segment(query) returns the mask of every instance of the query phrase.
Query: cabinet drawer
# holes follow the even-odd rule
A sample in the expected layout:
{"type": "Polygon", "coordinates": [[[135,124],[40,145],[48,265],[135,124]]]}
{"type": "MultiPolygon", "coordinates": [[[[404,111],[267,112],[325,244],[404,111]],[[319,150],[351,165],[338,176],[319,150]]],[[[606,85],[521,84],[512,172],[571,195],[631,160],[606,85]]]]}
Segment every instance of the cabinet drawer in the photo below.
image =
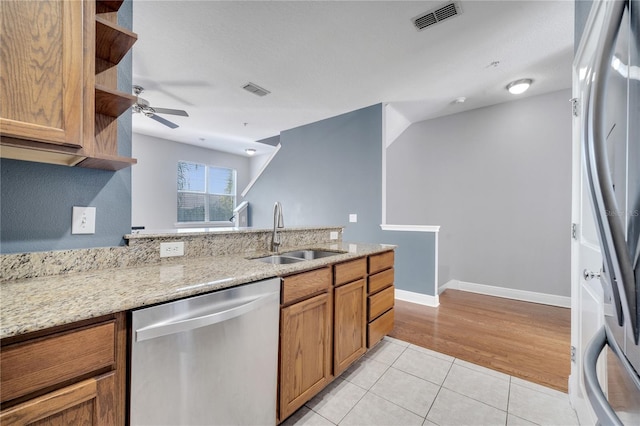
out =
{"type": "Polygon", "coordinates": [[[0,357],[1,397],[3,402],[61,383],[102,370],[115,367],[115,320],[75,331],[62,333],[48,337],[7,346],[3,348],[0,357]]]}
{"type": "Polygon", "coordinates": [[[394,306],[394,286],[391,286],[373,295],[368,297],[368,320],[371,321],[379,316],[384,312],[388,310],[394,306]]]}
{"type": "Polygon", "coordinates": [[[368,328],[367,332],[368,340],[367,347],[370,348],[376,344],[379,341],[386,335],[391,332],[394,326],[394,309],[391,309],[378,318],[374,321],[368,324],[368,328]]]}
{"type": "Polygon", "coordinates": [[[375,293],[393,284],[394,280],[394,270],[395,269],[391,268],[386,270],[370,276],[368,286],[368,292],[370,295],[375,293]]]}
{"type": "Polygon", "coordinates": [[[98,387],[96,379],[89,379],[30,400],[0,412],[0,423],[5,426],[34,425],[32,424],[49,425],[94,424],[93,420],[98,417],[95,412],[96,400],[98,396],[98,387]]]}
{"type": "Polygon", "coordinates": [[[331,283],[331,268],[324,268],[285,277],[283,278],[282,287],[282,304],[286,304],[306,297],[315,294],[329,290],[331,283]]]}
{"type": "Polygon", "coordinates": [[[385,269],[390,268],[394,266],[394,251],[390,251],[378,254],[369,256],[369,274],[374,274],[385,269]]]}
{"type": "Polygon", "coordinates": [[[338,286],[365,277],[367,273],[367,267],[366,258],[362,258],[351,261],[342,263],[335,265],[335,286],[338,286]]]}

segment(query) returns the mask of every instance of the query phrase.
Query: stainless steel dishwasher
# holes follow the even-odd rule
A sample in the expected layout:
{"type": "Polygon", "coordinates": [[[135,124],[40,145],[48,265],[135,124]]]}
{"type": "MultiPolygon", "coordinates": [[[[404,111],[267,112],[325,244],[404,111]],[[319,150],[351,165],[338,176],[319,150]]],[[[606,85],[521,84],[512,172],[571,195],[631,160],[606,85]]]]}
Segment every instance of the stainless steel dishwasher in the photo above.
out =
{"type": "Polygon", "coordinates": [[[279,306],[280,280],[275,278],[133,311],[131,325],[130,423],[134,425],[264,425],[275,424],[276,415],[277,363],[279,327],[279,306]]]}

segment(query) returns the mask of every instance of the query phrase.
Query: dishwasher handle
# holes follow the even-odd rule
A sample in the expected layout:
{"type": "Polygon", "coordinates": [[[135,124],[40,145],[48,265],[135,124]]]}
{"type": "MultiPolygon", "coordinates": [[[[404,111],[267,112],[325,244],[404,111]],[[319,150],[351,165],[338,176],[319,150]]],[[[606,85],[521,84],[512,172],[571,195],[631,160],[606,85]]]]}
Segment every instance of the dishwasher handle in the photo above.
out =
{"type": "Polygon", "coordinates": [[[135,335],[136,342],[139,342],[195,329],[223,322],[257,309],[262,306],[274,300],[279,301],[279,292],[274,292],[262,295],[238,306],[227,309],[188,319],[164,322],[147,326],[136,330],[135,335]]]}

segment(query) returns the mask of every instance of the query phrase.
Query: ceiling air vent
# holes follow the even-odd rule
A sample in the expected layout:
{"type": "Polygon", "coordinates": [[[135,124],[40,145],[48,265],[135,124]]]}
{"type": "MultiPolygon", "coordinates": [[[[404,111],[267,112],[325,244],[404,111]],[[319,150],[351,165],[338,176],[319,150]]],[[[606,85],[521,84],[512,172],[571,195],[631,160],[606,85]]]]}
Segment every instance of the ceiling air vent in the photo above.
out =
{"type": "Polygon", "coordinates": [[[243,86],[243,90],[244,89],[258,96],[264,96],[270,93],[271,92],[265,89],[264,89],[253,83],[250,82],[243,86]]]}
{"type": "Polygon", "coordinates": [[[457,3],[449,3],[445,5],[422,14],[412,19],[413,22],[417,30],[422,30],[433,25],[458,15],[462,13],[460,7],[457,3]]]}

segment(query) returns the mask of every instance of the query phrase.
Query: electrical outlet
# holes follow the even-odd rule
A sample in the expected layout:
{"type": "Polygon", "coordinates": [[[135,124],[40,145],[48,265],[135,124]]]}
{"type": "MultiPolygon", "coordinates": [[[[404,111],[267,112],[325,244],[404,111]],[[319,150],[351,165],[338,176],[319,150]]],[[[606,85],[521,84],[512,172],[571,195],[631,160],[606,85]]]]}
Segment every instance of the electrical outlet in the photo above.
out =
{"type": "Polygon", "coordinates": [[[358,222],[357,221],[357,214],[349,214],[349,222],[354,223],[358,222]]]}
{"type": "Polygon", "coordinates": [[[339,237],[339,233],[336,231],[330,231],[330,240],[337,240],[339,237]]]}
{"type": "Polygon", "coordinates": [[[95,234],[96,207],[85,207],[73,206],[72,215],[72,225],[71,234],[95,234]]]}
{"type": "Polygon", "coordinates": [[[170,243],[160,243],[160,258],[165,257],[184,256],[184,242],[172,242],[170,243]]]}

